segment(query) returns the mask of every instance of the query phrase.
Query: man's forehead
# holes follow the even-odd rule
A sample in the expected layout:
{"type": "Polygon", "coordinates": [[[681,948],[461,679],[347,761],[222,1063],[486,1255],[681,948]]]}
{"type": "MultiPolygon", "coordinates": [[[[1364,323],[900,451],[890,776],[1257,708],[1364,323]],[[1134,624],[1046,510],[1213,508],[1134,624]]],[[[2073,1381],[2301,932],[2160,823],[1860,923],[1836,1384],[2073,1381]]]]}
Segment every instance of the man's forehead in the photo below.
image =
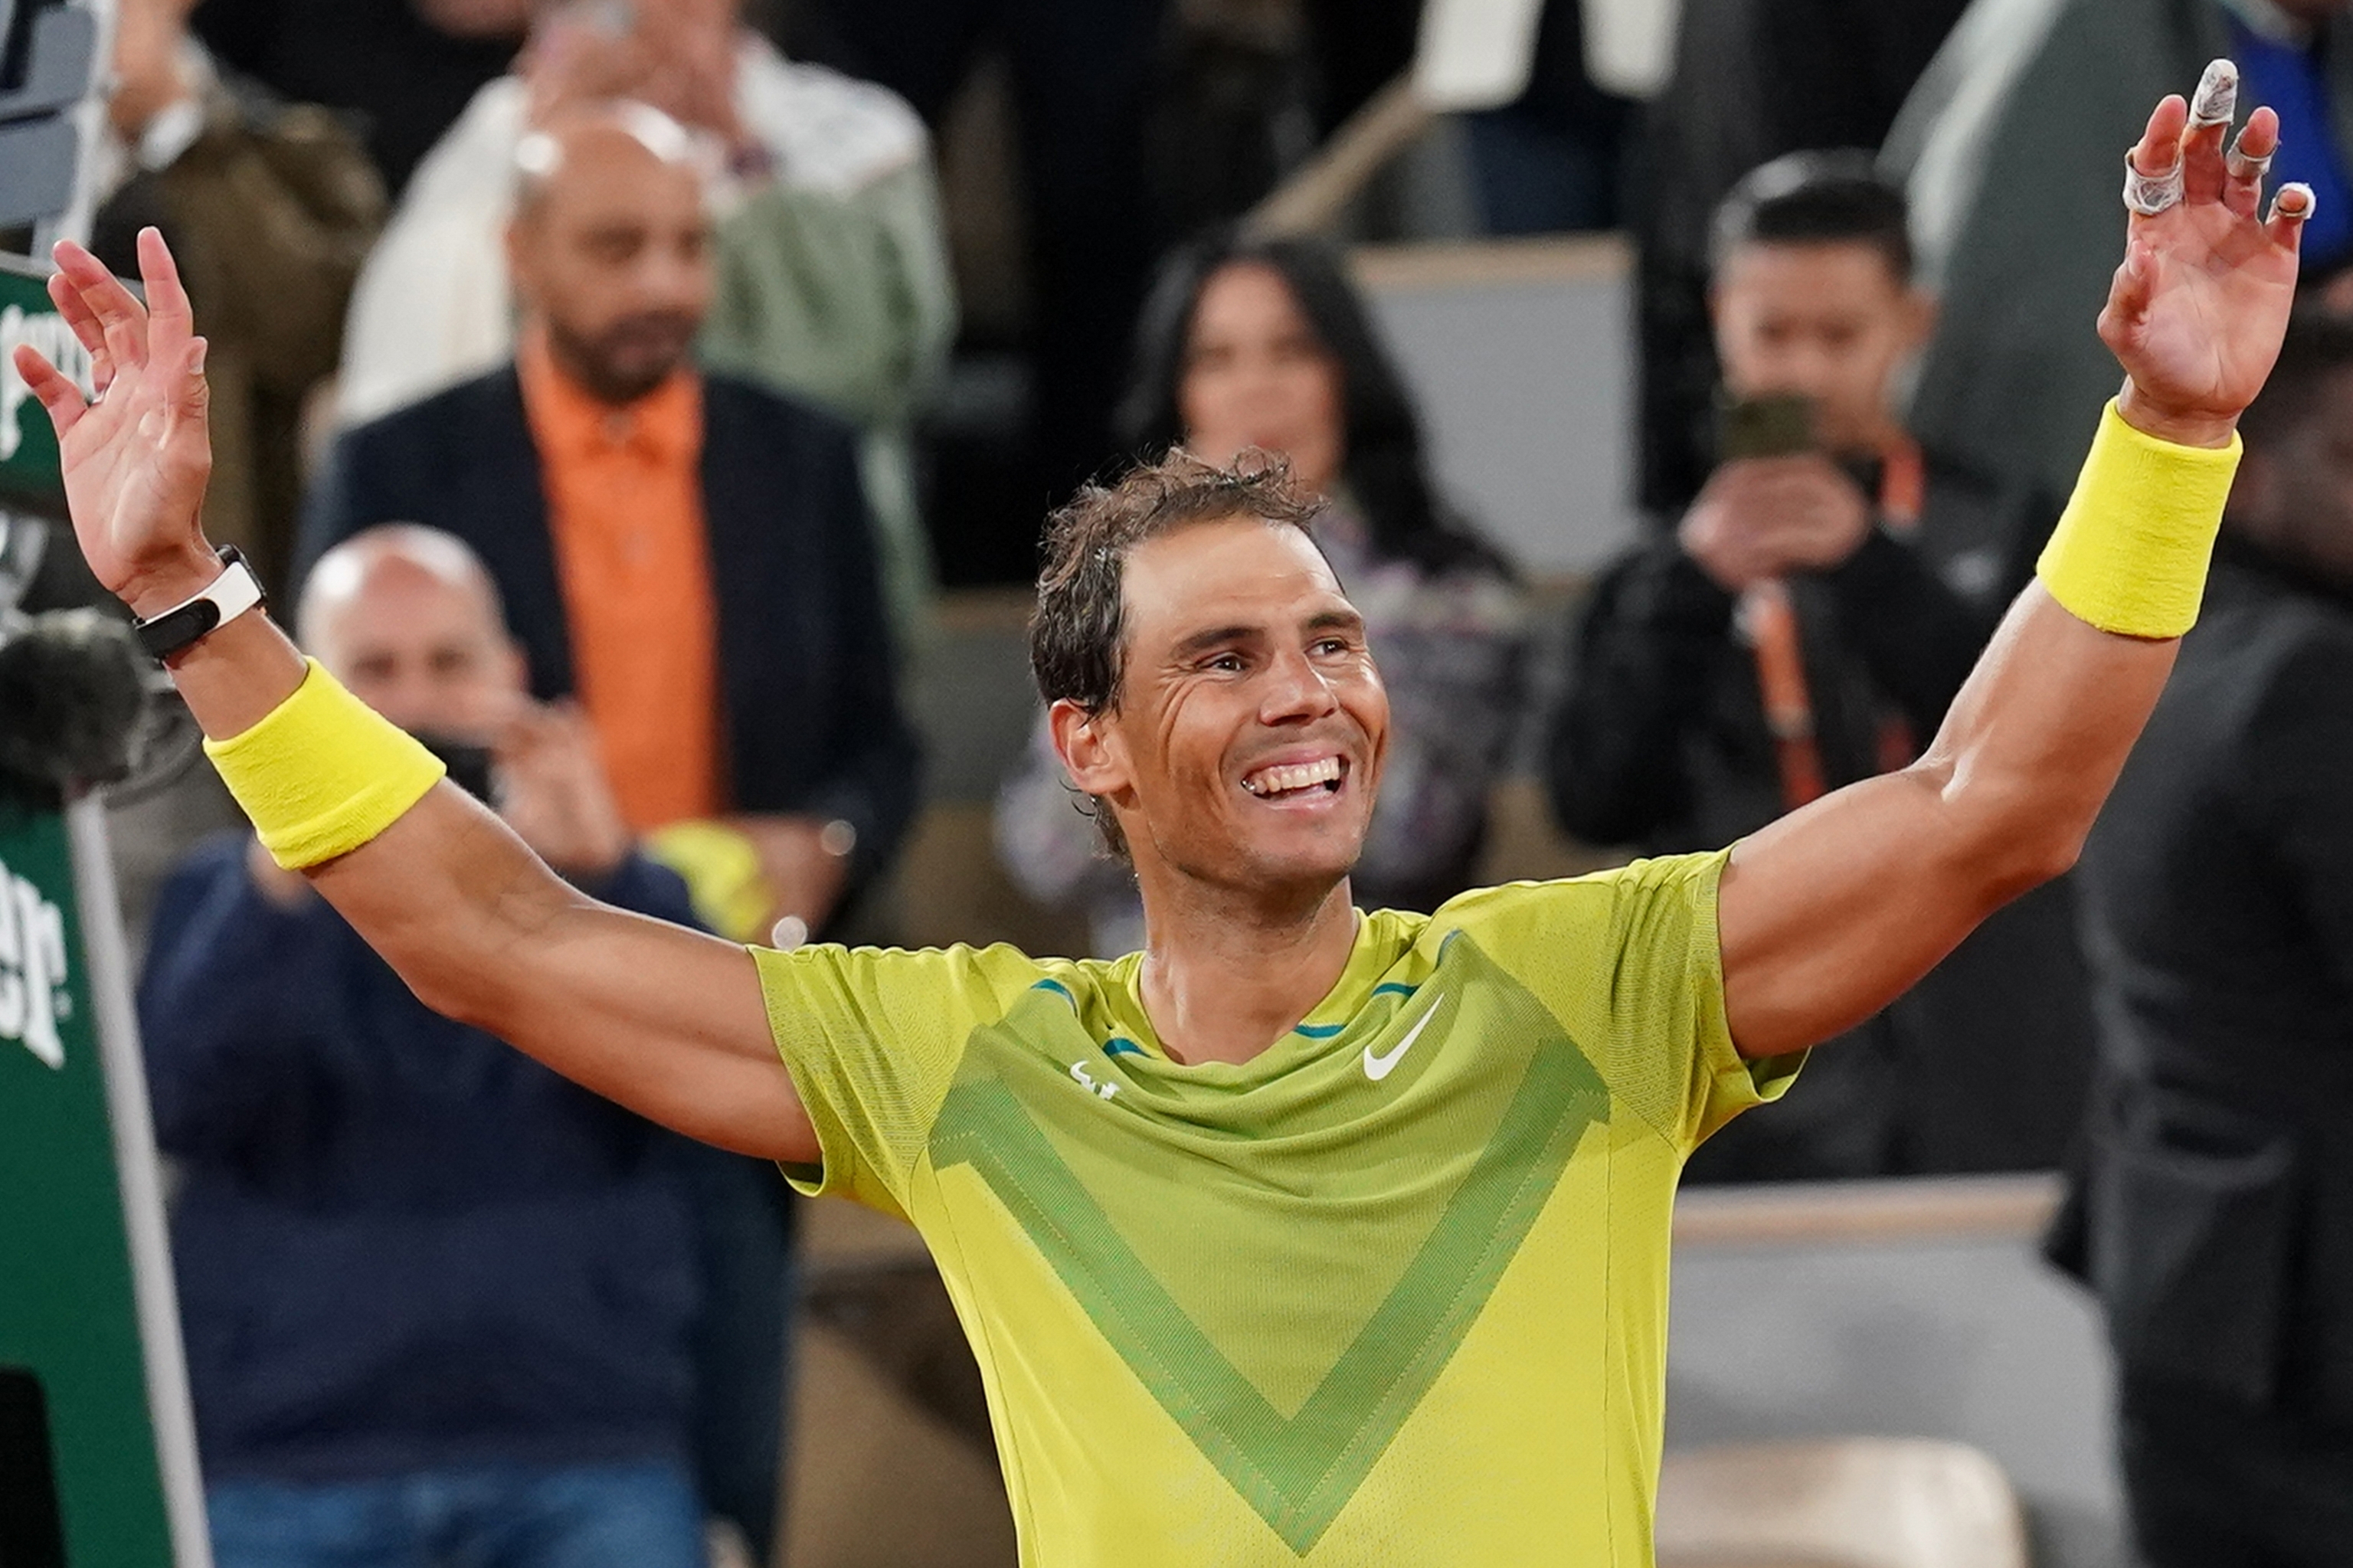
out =
{"type": "Polygon", "coordinates": [[[322,558],[306,585],[299,604],[298,625],[304,641],[353,636],[363,630],[396,633],[405,628],[448,623],[477,627],[482,636],[494,640],[505,635],[503,617],[491,580],[470,551],[458,542],[422,535],[392,542],[364,538],[346,543],[322,558]]]}
{"type": "Polygon", "coordinates": [[[1300,527],[1245,516],[1183,527],[1138,545],[1128,554],[1122,588],[1129,627],[1141,630],[1146,623],[1165,628],[1209,617],[1256,619],[1347,607],[1335,574],[1313,540],[1300,527]]]}
{"type": "Polygon", "coordinates": [[[1751,240],[1731,248],[1717,270],[1715,287],[1718,292],[1759,291],[1807,295],[1807,302],[1822,303],[1819,291],[1828,284],[1837,291],[1831,303],[1881,303],[1899,301],[1906,291],[1905,281],[1897,277],[1884,252],[1867,240],[1855,238],[1751,240]]]}
{"type": "Polygon", "coordinates": [[[554,125],[527,136],[517,153],[519,209],[528,212],[545,207],[574,216],[585,210],[595,215],[613,209],[648,213],[702,201],[702,179],[692,135],[666,115],[640,104],[624,103],[566,112],[554,125]]]}

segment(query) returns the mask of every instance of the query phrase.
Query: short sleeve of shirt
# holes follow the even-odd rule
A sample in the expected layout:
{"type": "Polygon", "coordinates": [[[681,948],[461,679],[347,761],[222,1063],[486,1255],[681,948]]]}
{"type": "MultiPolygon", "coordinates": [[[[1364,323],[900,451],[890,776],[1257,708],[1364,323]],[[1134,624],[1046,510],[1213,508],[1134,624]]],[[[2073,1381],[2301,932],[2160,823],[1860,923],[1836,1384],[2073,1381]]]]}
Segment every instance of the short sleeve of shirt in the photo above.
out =
{"type": "Polygon", "coordinates": [[[1535,994],[1599,1070],[1615,1097],[1686,1154],[1741,1111],[1781,1096],[1802,1063],[1802,1054],[1752,1063],[1742,1059],[1731,1040],[1725,1012],[1716,899],[1729,850],[1712,853],[1641,861],[1614,871],[1567,881],[1513,885],[1469,893],[1440,908],[1432,924],[1460,927],[1500,967],[1535,994]]]}
{"type": "Polygon", "coordinates": [[[1010,948],[903,951],[819,946],[786,952],[753,948],[773,1037],[816,1130],[822,1153],[821,1169],[786,1168],[785,1174],[804,1193],[845,1195],[903,1217],[909,1182],[974,1032],[1000,1020],[1015,1000],[1045,972],[1034,960],[1010,948]]]}

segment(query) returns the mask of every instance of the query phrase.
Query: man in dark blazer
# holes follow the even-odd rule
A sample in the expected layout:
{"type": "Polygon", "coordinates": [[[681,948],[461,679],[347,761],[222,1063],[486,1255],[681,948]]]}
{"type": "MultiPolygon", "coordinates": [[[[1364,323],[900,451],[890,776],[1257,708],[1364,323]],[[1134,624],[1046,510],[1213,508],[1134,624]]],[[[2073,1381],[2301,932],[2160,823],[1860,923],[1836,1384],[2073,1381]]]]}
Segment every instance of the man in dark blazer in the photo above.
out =
{"type": "Polygon", "coordinates": [[[900,706],[852,430],[826,415],[745,382],[696,372],[685,360],[711,291],[706,201],[687,133],[642,105],[575,113],[527,139],[509,252],[525,322],[517,362],[341,436],[305,512],[301,561],[380,521],[418,521],[459,535],[489,564],[541,699],[578,696],[603,740],[630,824],[687,872],[704,913],[731,935],[767,938],[780,918],[818,931],[898,845],[915,808],[919,754],[900,706]],[[664,833],[688,819],[698,832],[664,833]]]}
{"type": "MultiPolygon", "coordinates": [[[[540,700],[577,699],[596,733],[628,826],[686,876],[705,922],[733,937],[778,942],[823,929],[898,846],[915,808],[920,756],[900,705],[852,430],[824,414],[686,363],[711,291],[710,221],[696,146],[676,124],[642,105],[617,104],[557,119],[523,142],[509,256],[524,316],[518,362],[342,435],[308,503],[300,553],[304,570],[341,539],[388,520],[427,524],[462,538],[490,568],[540,700]]],[[[711,1282],[735,1327],[705,1345],[705,1382],[733,1380],[740,1407],[706,1417],[697,1441],[707,1505],[745,1524],[759,1560],[767,1561],[777,1466],[777,1345],[789,1304],[754,1266],[711,1282]]],[[[740,1160],[741,1182],[706,1186],[702,1207],[721,1259],[768,1255],[791,1218],[774,1171],[740,1160]]]]}
{"type": "Polygon", "coordinates": [[[2353,1530],[2353,1141],[2344,1108],[2353,1095],[2353,323],[2307,319],[2293,325],[2270,381],[2240,426],[2245,445],[2200,622],[2183,642],[2177,669],[2084,851],[2079,874],[2099,1027],[2099,1088],[2086,1164],[2054,1249],[2101,1297],[2118,1364],[2121,1462],[2142,1557],[2155,1568],[2316,1568],[2346,1563],[2353,1530]]]}

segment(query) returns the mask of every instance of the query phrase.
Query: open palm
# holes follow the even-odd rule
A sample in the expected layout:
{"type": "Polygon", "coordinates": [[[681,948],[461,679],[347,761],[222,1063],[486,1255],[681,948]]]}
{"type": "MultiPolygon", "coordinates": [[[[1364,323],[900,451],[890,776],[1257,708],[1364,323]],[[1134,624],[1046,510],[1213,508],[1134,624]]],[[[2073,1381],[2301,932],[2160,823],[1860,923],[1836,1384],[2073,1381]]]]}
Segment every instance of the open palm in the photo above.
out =
{"type": "MultiPolygon", "coordinates": [[[[2132,158],[2143,173],[2160,173],[2179,157],[2183,175],[2183,199],[2157,216],[2132,215],[2126,260],[2117,270],[2098,330],[2124,366],[2141,407],[2188,423],[2226,424],[2251,402],[2272,370],[2293,305],[2302,224],[2311,211],[2311,192],[2298,185],[2284,187],[2269,221],[2261,215],[2261,174],[2232,175],[2224,154],[2228,125],[2190,127],[2185,101],[2175,95],[2159,102],[2132,158]]],[[[2258,109],[2248,122],[2241,147],[2250,159],[2267,158],[2278,143],[2278,120],[2270,109],[2258,109]]]]}
{"type": "Polygon", "coordinates": [[[86,250],[71,243],[58,246],[49,295],[90,355],[99,396],[94,401],[33,348],[16,349],[16,368],[47,412],[58,437],[65,487],[77,539],[90,567],[104,586],[137,607],[151,588],[182,598],[189,577],[213,561],[201,535],[199,514],[211,464],[203,339],[194,336],[192,313],[172,257],[159,233],[150,228],[140,235],[139,251],[148,303],[144,305],[86,250]]]}

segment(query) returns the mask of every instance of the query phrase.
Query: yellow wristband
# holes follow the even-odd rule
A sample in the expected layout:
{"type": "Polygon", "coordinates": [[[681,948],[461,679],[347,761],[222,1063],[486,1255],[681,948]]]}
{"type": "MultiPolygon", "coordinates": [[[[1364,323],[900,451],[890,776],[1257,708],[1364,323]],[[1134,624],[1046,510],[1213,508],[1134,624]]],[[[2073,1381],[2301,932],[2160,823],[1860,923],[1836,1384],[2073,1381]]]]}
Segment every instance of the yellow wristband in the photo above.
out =
{"type": "Polygon", "coordinates": [[[2055,599],[2076,617],[2106,632],[2158,640],[2179,638],[2195,625],[2221,514],[2242,450],[2236,435],[2227,450],[2186,447],[2158,440],[2131,427],[2109,403],[2072,498],[2038,563],[2038,576],[2055,599]]]}
{"type": "Polygon", "coordinates": [[[413,807],[446,772],[445,765],[419,743],[362,704],[313,660],[297,690],[253,727],[223,741],[206,740],[205,750],[279,865],[296,871],[343,855],[369,842],[413,807]]]}
{"type": "Polygon", "coordinates": [[[732,940],[748,942],[765,938],[763,925],[774,903],[757,851],[746,835],[718,821],[690,820],[673,823],[649,833],[644,844],[649,855],[676,872],[685,883],[697,914],[711,930],[732,940]]]}

